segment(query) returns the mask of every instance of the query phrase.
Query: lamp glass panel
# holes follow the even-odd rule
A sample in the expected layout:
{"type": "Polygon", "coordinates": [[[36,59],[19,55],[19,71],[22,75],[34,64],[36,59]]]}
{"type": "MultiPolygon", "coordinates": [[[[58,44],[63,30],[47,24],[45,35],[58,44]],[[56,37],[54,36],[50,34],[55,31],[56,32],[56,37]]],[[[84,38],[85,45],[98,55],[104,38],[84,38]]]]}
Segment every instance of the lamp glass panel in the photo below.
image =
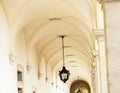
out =
{"type": "Polygon", "coordinates": [[[67,79],[67,73],[63,73],[62,76],[63,81],[65,79],[67,79]]]}

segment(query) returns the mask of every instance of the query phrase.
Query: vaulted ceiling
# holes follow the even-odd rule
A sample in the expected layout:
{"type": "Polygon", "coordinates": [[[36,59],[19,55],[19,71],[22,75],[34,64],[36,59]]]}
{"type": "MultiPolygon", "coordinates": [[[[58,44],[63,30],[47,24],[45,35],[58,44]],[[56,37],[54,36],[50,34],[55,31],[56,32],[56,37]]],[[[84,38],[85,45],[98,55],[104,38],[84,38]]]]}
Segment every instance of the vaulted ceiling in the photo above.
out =
{"type": "Polygon", "coordinates": [[[2,3],[6,12],[7,20],[9,24],[9,27],[12,33],[13,41],[19,31],[24,30],[27,40],[27,45],[28,49],[31,49],[32,47],[36,47],[37,51],[39,52],[39,56],[40,60],[45,57],[47,64],[50,64],[52,68],[58,72],[61,69],[62,65],[62,53],[61,38],[57,37],[60,35],[67,35],[64,40],[65,46],[65,58],[66,66],[70,71],[71,75],[69,83],[72,83],[76,78],[79,75],[81,79],[88,81],[90,84],[91,78],[91,63],[93,60],[92,52],[95,48],[95,38],[94,34],[93,29],[97,27],[97,11],[96,0],[10,0],[12,1],[6,0],[1,0],[2,3]]]}

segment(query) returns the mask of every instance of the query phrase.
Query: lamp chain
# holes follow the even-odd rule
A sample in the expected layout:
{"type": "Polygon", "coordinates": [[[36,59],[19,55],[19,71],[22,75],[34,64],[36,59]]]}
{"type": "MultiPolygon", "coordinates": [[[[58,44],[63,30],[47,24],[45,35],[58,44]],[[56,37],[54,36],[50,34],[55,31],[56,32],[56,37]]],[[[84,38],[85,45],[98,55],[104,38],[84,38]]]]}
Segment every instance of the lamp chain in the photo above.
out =
{"type": "Polygon", "coordinates": [[[64,37],[66,36],[61,36],[62,40],[62,44],[63,52],[63,67],[65,67],[65,63],[64,52],[64,37]]]}

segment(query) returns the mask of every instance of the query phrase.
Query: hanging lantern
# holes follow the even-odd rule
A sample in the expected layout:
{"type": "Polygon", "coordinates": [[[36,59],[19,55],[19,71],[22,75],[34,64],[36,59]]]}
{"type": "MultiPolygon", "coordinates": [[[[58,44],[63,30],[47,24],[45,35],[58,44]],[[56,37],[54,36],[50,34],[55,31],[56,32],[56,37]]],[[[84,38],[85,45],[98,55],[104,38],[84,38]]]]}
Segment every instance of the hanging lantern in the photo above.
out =
{"type": "Polygon", "coordinates": [[[69,78],[70,73],[69,72],[64,66],[60,72],[59,70],[59,75],[61,80],[65,83],[66,83],[66,82],[69,78]]]}
{"type": "Polygon", "coordinates": [[[64,61],[65,61],[64,56],[64,40],[63,40],[65,36],[61,35],[63,36],[59,36],[62,38],[62,44],[63,54],[63,67],[61,71],[59,71],[59,75],[61,80],[65,83],[66,83],[66,82],[69,78],[70,72],[69,74],[69,70],[67,70],[65,66],[65,62],[64,61]]]}

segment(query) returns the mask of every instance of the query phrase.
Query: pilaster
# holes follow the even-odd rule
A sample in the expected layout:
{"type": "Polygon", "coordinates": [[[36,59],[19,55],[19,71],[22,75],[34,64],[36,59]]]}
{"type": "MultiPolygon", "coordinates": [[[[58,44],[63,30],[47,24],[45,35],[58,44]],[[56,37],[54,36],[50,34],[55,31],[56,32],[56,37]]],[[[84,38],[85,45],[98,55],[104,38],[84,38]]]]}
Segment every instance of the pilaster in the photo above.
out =
{"type": "Polygon", "coordinates": [[[109,89],[110,87],[109,93],[119,93],[120,91],[119,83],[120,81],[120,11],[119,13],[120,5],[120,0],[103,0],[105,12],[105,28],[106,36],[106,40],[107,44],[106,42],[107,53],[108,67],[109,83],[109,89]]]}
{"type": "Polygon", "coordinates": [[[104,33],[104,29],[96,29],[94,30],[96,37],[96,38],[98,42],[98,55],[100,55],[96,57],[97,63],[97,67],[98,71],[99,71],[97,75],[99,76],[97,77],[98,79],[98,92],[101,93],[108,93],[108,84],[107,80],[108,82],[107,73],[107,65],[105,53],[105,44],[104,33]]]}

